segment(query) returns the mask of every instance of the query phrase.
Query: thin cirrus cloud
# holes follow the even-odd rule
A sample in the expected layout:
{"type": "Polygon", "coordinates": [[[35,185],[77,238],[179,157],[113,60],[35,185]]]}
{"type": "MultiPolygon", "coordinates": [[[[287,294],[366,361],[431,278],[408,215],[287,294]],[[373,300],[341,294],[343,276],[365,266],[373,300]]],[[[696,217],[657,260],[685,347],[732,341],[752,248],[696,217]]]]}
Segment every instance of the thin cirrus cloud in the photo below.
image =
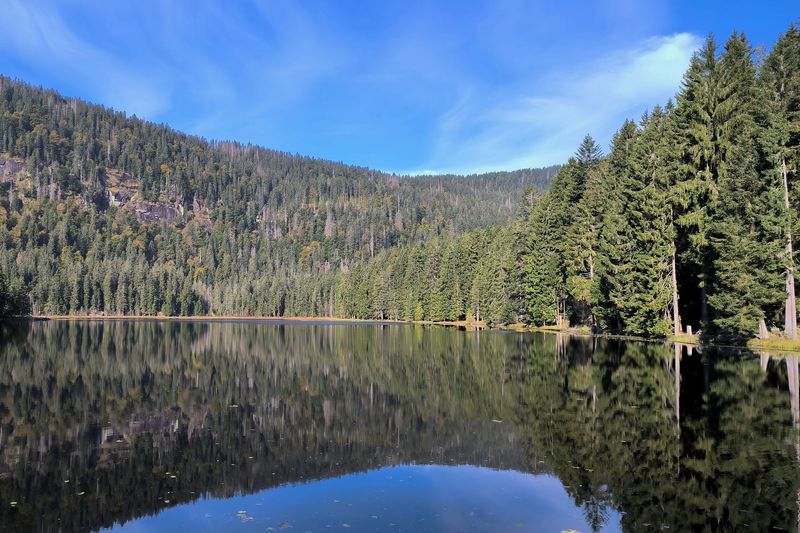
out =
{"type": "Polygon", "coordinates": [[[567,72],[557,72],[537,77],[535,86],[524,85],[503,94],[480,95],[468,94],[455,106],[440,117],[431,158],[421,169],[410,173],[450,172],[463,173],[541,166],[562,162],[571,155],[584,135],[590,133],[606,146],[613,132],[627,118],[637,119],[643,112],[657,104],[662,104],[675,95],[694,51],[700,46],[701,38],[685,32],[673,35],[649,39],[630,50],[616,51],[588,64],[576,66],[567,72]]]}
{"type": "Polygon", "coordinates": [[[0,19],[0,42],[6,53],[14,57],[20,66],[20,70],[26,73],[33,68],[57,72],[69,68],[71,77],[78,79],[95,79],[98,89],[95,96],[105,104],[145,116],[156,116],[167,108],[169,101],[163,89],[141,69],[120,65],[114,57],[99,47],[82,38],[53,10],[39,9],[33,4],[15,0],[8,0],[3,7],[3,15],[0,19]]]}
{"type": "Polygon", "coordinates": [[[281,0],[233,3],[153,1],[134,4],[116,3],[101,9],[92,1],[5,0],[0,25],[0,72],[209,138],[230,139],[402,173],[448,172],[467,173],[563,163],[587,132],[605,145],[624,118],[637,118],[642,112],[674,95],[699,38],[690,32],[643,39],[664,32],[645,23],[666,18],[645,16],[636,5],[611,0],[613,7],[584,15],[590,30],[579,38],[597,43],[586,47],[562,38],[561,11],[544,2],[475,3],[481,10],[463,10],[460,3],[418,4],[410,10],[402,3],[371,7],[316,1],[302,4],[281,0]]]}
{"type": "MultiPolygon", "coordinates": [[[[211,137],[241,138],[229,124],[252,127],[259,120],[266,131],[272,123],[264,118],[276,116],[301,99],[309,88],[337,67],[337,44],[322,41],[306,12],[289,1],[225,6],[213,3],[149,2],[142,6],[120,4],[100,9],[91,2],[60,3],[48,1],[6,0],[0,20],[0,45],[7,53],[0,61],[0,71],[148,119],[167,122],[175,127],[211,137]]],[[[245,141],[258,140],[252,131],[246,131],[245,141]]]]}

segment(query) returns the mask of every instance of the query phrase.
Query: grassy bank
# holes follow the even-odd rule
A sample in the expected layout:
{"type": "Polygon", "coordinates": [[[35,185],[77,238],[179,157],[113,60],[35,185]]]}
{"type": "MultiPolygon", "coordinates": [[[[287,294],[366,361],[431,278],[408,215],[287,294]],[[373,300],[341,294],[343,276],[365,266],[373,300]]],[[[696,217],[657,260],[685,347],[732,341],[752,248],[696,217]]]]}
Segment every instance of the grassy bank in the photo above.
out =
{"type": "Polygon", "coordinates": [[[752,350],[757,351],[770,351],[791,352],[800,353],[800,341],[794,341],[790,339],[775,337],[777,338],[759,339],[752,339],[747,342],[747,347],[752,350]]]}

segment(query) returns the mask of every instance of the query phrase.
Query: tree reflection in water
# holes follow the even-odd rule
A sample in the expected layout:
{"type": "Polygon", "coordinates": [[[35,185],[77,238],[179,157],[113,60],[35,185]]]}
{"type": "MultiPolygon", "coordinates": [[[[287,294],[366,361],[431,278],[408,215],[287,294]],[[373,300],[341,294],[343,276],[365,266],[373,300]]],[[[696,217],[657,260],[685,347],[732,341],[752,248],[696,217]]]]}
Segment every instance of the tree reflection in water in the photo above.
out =
{"type": "Polygon", "coordinates": [[[479,333],[411,326],[274,324],[239,322],[98,322],[84,321],[4,325],[0,338],[0,524],[9,529],[95,529],[148,514],[207,495],[220,497],[404,463],[468,464],[556,475],[594,530],[604,526],[611,511],[621,511],[624,530],[668,527],[672,530],[798,529],[798,482],[800,406],[797,357],[762,357],[681,346],[536,334],[479,333]]]}

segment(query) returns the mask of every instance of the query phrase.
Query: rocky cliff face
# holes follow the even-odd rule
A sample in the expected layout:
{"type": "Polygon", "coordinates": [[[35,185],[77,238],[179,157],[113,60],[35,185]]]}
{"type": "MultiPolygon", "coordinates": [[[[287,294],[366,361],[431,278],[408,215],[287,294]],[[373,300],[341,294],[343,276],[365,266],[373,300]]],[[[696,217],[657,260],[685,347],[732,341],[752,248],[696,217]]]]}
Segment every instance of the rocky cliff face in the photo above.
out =
{"type": "Polygon", "coordinates": [[[8,160],[0,157],[0,181],[12,181],[16,175],[20,173],[24,167],[23,163],[18,161],[8,160]]]}
{"type": "MultiPolygon", "coordinates": [[[[111,169],[106,172],[105,193],[108,207],[128,210],[136,214],[137,218],[144,223],[156,223],[173,221],[182,217],[197,218],[202,226],[210,230],[211,224],[208,210],[203,202],[195,200],[190,206],[184,206],[180,200],[160,200],[152,201],[141,198],[138,189],[138,179],[129,173],[111,169]]],[[[16,192],[14,198],[24,203],[44,197],[61,200],[71,199],[84,208],[88,203],[87,197],[62,190],[52,179],[47,170],[38,174],[32,174],[21,160],[0,156],[0,186],[16,192]]]]}

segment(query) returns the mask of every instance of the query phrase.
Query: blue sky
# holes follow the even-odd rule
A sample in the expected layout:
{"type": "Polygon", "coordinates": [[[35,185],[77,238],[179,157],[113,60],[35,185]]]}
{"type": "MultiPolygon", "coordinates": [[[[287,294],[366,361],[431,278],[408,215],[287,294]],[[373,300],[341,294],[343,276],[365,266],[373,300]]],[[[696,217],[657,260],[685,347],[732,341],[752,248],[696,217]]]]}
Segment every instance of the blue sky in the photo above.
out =
{"type": "Polygon", "coordinates": [[[769,46],[800,14],[797,0],[723,1],[600,0],[596,1],[415,1],[221,1],[141,0],[136,2],[3,0],[0,28],[0,72],[209,138],[228,139],[400,173],[489,171],[562,163],[587,132],[606,145],[624,118],[638,118],[643,111],[675,94],[692,52],[710,31],[723,40],[734,29],[745,32],[754,44],[769,46]]]}

